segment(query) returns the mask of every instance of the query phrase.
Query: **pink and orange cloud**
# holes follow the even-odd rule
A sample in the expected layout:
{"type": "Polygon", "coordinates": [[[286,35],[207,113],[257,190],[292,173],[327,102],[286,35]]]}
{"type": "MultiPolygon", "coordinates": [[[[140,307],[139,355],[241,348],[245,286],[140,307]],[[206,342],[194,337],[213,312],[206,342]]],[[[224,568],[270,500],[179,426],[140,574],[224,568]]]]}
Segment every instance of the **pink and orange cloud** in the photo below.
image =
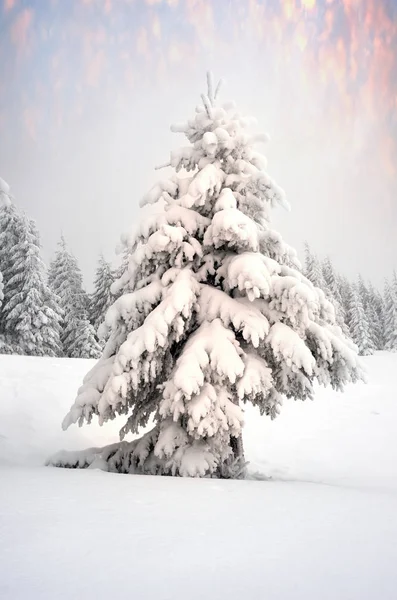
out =
{"type": "Polygon", "coordinates": [[[34,14],[32,8],[25,8],[20,12],[18,13],[14,21],[11,26],[10,33],[10,37],[12,42],[17,48],[19,53],[25,53],[28,47],[29,35],[33,20],[34,14]]]}

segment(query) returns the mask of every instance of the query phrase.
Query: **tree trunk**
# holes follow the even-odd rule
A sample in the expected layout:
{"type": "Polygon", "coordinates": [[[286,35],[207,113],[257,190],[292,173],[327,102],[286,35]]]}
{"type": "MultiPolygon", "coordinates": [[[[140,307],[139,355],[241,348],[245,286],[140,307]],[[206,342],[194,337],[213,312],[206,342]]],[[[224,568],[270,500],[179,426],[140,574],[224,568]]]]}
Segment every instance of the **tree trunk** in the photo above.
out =
{"type": "Polygon", "coordinates": [[[244,462],[244,450],[242,434],[240,434],[240,436],[236,438],[231,436],[230,440],[230,444],[233,451],[234,460],[238,459],[242,459],[244,462]]]}
{"type": "Polygon", "coordinates": [[[233,453],[231,457],[220,466],[219,471],[219,477],[227,479],[244,479],[246,476],[246,467],[248,463],[245,461],[242,434],[238,437],[230,437],[230,445],[233,453]]]}

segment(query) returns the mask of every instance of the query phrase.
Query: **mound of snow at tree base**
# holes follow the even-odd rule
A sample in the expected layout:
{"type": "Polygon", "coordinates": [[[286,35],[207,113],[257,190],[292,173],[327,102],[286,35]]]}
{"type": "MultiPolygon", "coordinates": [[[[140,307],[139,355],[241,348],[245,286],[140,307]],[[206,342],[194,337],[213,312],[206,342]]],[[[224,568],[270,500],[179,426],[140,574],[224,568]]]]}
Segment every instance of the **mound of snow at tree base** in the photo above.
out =
{"type": "Polygon", "coordinates": [[[287,402],[279,418],[273,422],[249,409],[246,414],[245,445],[251,468],[272,476],[269,481],[222,481],[115,475],[92,470],[78,471],[39,467],[46,455],[60,448],[81,448],[113,442],[117,436],[117,425],[93,426],[62,432],[59,424],[90,361],[0,356],[0,524],[0,599],[135,598],[141,600],[223,599],[278,600],[395,600],[397,587],[396,558],[397,520],[397,457],[395,372],[397,367],[397,355],[382,353],[366,359],[369,384],[349,387],[344,395],[320,389],[315,402],[299,403],[287,402]]]}

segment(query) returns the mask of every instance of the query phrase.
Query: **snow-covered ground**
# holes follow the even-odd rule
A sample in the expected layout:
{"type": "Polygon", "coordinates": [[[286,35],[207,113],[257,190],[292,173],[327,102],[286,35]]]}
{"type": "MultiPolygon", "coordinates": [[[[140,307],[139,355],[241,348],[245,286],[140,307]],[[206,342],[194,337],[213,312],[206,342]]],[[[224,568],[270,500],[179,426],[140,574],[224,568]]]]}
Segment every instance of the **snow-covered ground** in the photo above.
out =
{"type": "Polygon", "coordinates": [[[396,389],[397,355],[381,353],[366,359],[369,383],[348,387],[344,395],[320,389],[314,402],[300,403],[288,402],[276,422],[246,410],[245,446],[252,472],[258,471],[271,478],[266,481],[233,481],[199,480],[117,475],[94,470],[78,471],[42,467],[45,457],[62,448],[73,449],[109,443],[117,439],[118,424],[61,430],[60,424],[91,361],[0,356],[0,599],[87,599],[186,600],[205,599],[252,600],[395,600],[397,594],[397,393],[396,389]]]}

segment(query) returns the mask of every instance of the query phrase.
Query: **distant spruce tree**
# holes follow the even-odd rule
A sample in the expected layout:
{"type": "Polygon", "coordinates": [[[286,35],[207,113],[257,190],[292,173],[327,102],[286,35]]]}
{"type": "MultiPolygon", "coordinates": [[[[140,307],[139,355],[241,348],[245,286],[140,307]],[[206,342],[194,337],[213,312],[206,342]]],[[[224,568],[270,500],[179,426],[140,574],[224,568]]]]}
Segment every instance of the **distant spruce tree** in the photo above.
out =
{"type": "MultiPolygon", "coordinates": [[[[1,271],[0,272],[0,313],[1,315],[1,311],[2,303],[4,298],[3,289],[3,277],[1,271]]],[[[0,354],[5,353],[7,353],[6,350],[4,337],[0,332],[0,354]]]]}
{"type": "Polygon", "coordinates": [[[323,275],[321,263],[316,255],[312,253],[309,244],[305,241],[305,266],[304,273],[307,278],[314,286],[320,288],[325,294],[327,290],[326,282],[323,275]]]}
{"type": "Polygon", "coordinates": [[[104,322],[105,318],[106,312],[115,299],[111,291],[111,287],[115,279],[114,273],[109,262],[106,261],[102,254],[100,255],[94,283],[94,293],[90,296],[89,311],[90,320],[98,337],[102,337],[100,330],[99,332],[100,325],[104,322]]]}
{"type": "Polygon", "coordinates": [[[359,350],[359,355],[369,355],[373,354],[376,348],[372,338],[370,328],[361,298],[358,286],[352,285],[350,289],[350,300],[348,317],[349,319],[349,329],[353,340],[359,350]]]}
{"type": "Polygon", "coordinates": [[[0,179],[0,268],[3,278],[3,300],[0,312],[0,353],[16,353],[41,356],[57,356],[60,351],[60,309],[46,282],[46,269],[40,255],[40,244],[38,231],[34,223],[16,209],[8,184],[0,179]]]}
{"type": "Polygon", "coordinates": [[[94,359],[99,357],[101,349],[95,335],[94,328],[87,318],[83,318],[76,316],[72,312],[68,313],[67,322],[64,331],[64,345],[67,349],[67,356],[71,358],[92,358],[94,359]]]}
{"type": "Polygon", "coordinates": [[[360,295],[361,300],[365,311],[367,311],[368,306],[370,303],[370,296],[368,288],[365,283],[363,278],[361,274],[358,275],[357,285],[357,289],[360,295]]]}
{"type": "Polygon", "coordinates": [[[318,258],[317,255],[313,254],[307,242],[305,244],[305,275],[316,287],[320,288],[331,302],[334,308],[336,324],[341,328],[346,338],[350,336],[348,327],[346,323],[346,313],[344,307],[340,289],[340,280],[328,256],[322,263],[318,258]]]}
{"type": "Polygon", "coordinates": [[[370,292],[373,293],[373,299],[378,320],[380,333],[379,340],[379,350],[384,350],[385,346],[385,304],[383,296],[379,290],[374,288],[371,282],[370,287],[370,292]]]}
{"type": "MultiPolygon", "coordinates": [[[[323,290],[327,297],[334,305],[336,322],[342,329],[345,336],[355,337],[350,333],[352,294],[352,283],[344,276],[337,273],[329,257],[321,263],[306,242],[305,247],[305,274],[312,283],[323,290]],[[320,265],[322,273],[318,271],[320,265]]],[[[384,298],[371,282],[366,283],[360,274],[356,286],[356,292],[360,298],[372,345],[375,350],[392,349],[394,345],[392,332],[393,330],[394,308],[393,296],[397,296],[397,290],[393,295],[392,286],[387,284],[384,298]],[[385,342],[387,336],[390,343],[385,342]]],[[[394,287],[397,289],[397,282],[394,287]]]]}
{"type": "Polygon", "coordinates": [[[346,323],[348,327],[348,317],[350,301],[351,284],[350,283],[346,276],[338,274],[339,288],[342,302],[342,306],[346,320],[346,323]]]}
{"type": "Polygon", "coordinates": [[[82,275],[75,257],[70,253],[62,236],[54,259],[51,263],[49,271],[49,283],[52,290],[57,296],[64,315],[62,325],[61,340],[64,356],[74,358],[97,358],[100,354],[100,348],[95,336],[94,330],[88,319],[89,298],[83,287],[82,275]]]}
{"type": "Polygon", "coordinates": [[[322,271],[323,275],[327,288],[330,292],[334,300],[342,307],[342,299],[340,291],[340,285],[337,274],[329,256],[327,256],[324,260],[322,264],[322,271]]]}
{"type": "Polygon", "coordinates": [[[386,281],[384,294],[385,302],[385,349],[389,351],[397,351],[397,277],[394,271],[391,283],[386,281]]]}
{"type": "Polygon", "coordinates": [[[38,230],[34,222],[23,216],[19,223],[19,228],[16,242],[10,249],[10,258],[13,264],[14,274],[8,281],[8,285],[11,295],[3,307],[4,330],[9,339],[13,341],[13,351],[23,354],[39,356],[59,356],[61,352],[60,336],[62,312],[57,302],[56,296],[47,285],[45,266],[40,256],[40,246],[38,230]]]}
{"type": "Polygon", "coordinates": [[[0,272],[0,310],[1,308],[2,302],[4,297],[3,290],[3,277],[1,271],[0,272]]]}
{"type": "Polygon", "coordinates": [[[18,240],[18,236],[20,231],[22,218],[16,208],[11,195],[9,186],[4,180],[0,179],[0,269],[3,279],[3,297],[2,308],[0,311],[0,352],[5,353],[12,353],[13,340],[9,338],[5,331],[5,317],[4,308],[7,304],[15,292],[13,285],[9,283],[14,277],[16,273],[15,264],[11,252],[18,240]]]}
{"type": "Polygon", "coordinates": [[[366,285],[360,275],[359,278],[359,290],[368,322],[371,336],[376,350],[383,350],[385,345],[384,332],[384,304],[381,295],[375,290],[374,286],[370,283],[366,285]]]}
{"type": "Polygon", "coordinates": [[[328,298],[334,304],[336,322],[341,328],[345,336],[349,336],[350,334],[349,329],[346,323],[347,319],[343,304],[340,282],[330,258],[326,257],[322,264],[322,271],[326,287],[325,292],[328,298]]]}
{"type": "Polygon", "coordinates": [[[11,203],[10,187],[7,182],[5,182],[1,177],[0,180],[0,207],[2,206],[6,206],[11,203]]]}

